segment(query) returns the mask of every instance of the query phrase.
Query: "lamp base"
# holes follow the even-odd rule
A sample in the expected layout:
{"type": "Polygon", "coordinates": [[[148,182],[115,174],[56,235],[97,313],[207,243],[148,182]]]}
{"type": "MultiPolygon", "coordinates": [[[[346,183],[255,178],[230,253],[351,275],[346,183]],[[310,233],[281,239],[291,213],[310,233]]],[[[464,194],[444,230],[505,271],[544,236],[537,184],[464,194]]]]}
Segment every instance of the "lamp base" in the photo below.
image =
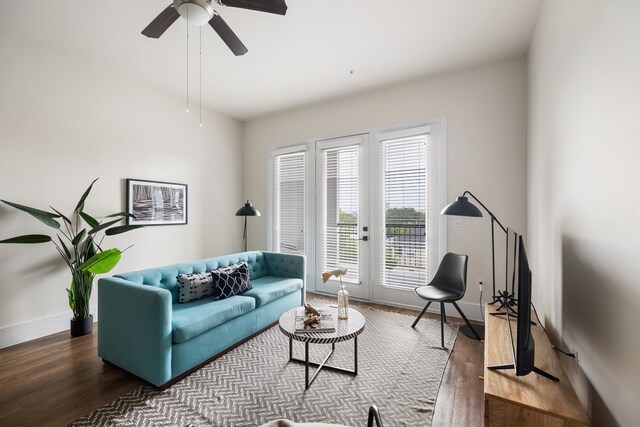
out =
{"type": "MultiPolygon", "coordinates": [[[[464,335],[472,339],[477,340],[476,336],[472,330],[468,325],[463,325],[459,328],[459,332],[464,335]]],[[[473,325],[473,329],[475,330],[481,341],[484,341],[485,337],[485,327],[482,325],[473,325]]]]}

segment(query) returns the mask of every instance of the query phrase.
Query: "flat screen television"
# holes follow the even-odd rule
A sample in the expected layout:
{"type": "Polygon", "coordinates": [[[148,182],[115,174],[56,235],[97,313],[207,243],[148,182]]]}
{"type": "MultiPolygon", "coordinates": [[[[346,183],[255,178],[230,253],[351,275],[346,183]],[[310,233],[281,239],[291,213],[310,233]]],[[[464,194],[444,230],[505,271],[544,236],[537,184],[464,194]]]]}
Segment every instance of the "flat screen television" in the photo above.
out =
{"type": "Polygon", "coordinates": [[[492,370],[514,369],[517,376],[524,376],[533,372],[555,381],[560,380],[535,366],[535,343],[531,328],[531,307],[532,275],[526,253],[523,237],[512,230],[508,228],[507,233],[507,279],[506,288],[511,285],[513,289],[517,289],[517,328],[514,342],[511,326],[512,321],[515,316],[511,315],[507,309],[504,319],[508,321],[513,355],[513,364],[488,366],[492,370]]]}
{"type": "Polygon", "coordinates": [[[517,257],[517,296],[518,306],[516,352],[516,376],[525,376],[534,370],[535,348],[535,343],[531,329],[531,308],[532,274],[530,269],[522,236],[518,236],[517,257]]]}

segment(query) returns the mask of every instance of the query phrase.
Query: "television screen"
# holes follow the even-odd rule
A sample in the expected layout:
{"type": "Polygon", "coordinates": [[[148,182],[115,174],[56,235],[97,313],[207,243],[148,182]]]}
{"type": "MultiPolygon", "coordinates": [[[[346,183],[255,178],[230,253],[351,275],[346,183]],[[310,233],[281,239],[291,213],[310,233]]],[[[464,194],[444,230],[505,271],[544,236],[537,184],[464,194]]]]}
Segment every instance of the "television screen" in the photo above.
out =
{"type": "Polygon", "coordinates": [[[516,375],[519,376],[527,375],[534,370],[535,343],[531,331],[531,282],[532,276],[527,257],[522,236],[518,236],[517,261],[518,318],[517,323],[516,362],[516,375]]]}
{"type": "Polygon", "coordinates": [[[527,257],[523,238],[511,229],[507,229],[507,251],[506,282],[507,290],[511,285],[517,292],[517,327],[514,340],[511,323],[515,320],[510,310],[500,313],[491,313],[495,315],[506,315],[503,319],[508,319],[509,336],[513,352],[514,363],[488,366],[492,370],[515,369],[517,376],[524,376],[530,373],[535,372],[553,381],[559,381],[558,378],[540,369],[535,367],[535,344],[531,328],[531,305],[532,275],[527,257]]]}

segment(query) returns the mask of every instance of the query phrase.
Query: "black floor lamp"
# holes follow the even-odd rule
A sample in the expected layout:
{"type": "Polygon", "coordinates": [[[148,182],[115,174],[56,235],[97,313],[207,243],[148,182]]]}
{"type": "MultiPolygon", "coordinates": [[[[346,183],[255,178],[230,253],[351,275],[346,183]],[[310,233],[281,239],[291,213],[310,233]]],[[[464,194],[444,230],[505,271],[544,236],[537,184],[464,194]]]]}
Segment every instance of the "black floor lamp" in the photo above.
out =
{"type": "Polygon", "coordinates": [[[244,216],[244,224],[243,237],[244,251],[247,252],[247,216],[261,216],[261,213],[247,200],[243,207],[238,210],[235,215],[238,216],[244,216]]]}
{"type": "MultiPolygon", "coordinates": [[[[471,197],[484,208],[491,218],[492,270],[492,301],[488,304],[493,304],[497,302],[501,303],[500,308],[506,307],[508,310],[513,302],[513,295],[510,295],[507,290],[496,293],[495,252],[495,239],[494,232],[496,223],[504,232],[507,236],[507,230],[487,207],[474,195],[470,191],[465,191],[462,196],[458,197],[455,201],[445,207],[441,212],[442,215],[473,217],[483,217],[482,212],[473,204],[469,202],[467,194],[471,197]]],[[[477,339],[475,334],[466,324],[459,329],[462,334],[473,339],[477,339]]],[[[484,339],[484,326],[478,325],[473,328],[481,338],[484,339]]]]}

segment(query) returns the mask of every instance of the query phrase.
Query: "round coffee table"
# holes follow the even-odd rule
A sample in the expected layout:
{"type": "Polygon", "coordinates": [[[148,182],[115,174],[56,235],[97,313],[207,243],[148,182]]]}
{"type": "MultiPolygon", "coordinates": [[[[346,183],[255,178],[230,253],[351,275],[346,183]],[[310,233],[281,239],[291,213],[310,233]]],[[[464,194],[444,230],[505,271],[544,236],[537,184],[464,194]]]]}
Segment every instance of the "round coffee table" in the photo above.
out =
{"type": "Polygon", "coordinates": [[[355,309],[349,308],[348,320],[339,320],[337,317],[337,308],[333,307],[322,306],[316,308],[321,312],[327,312],[331,313],[336,324],[336,332],[313,332],[295,333],[295,321],[296,315],[303,307],[292,309],[283,314],[279,320],[279,327],[281,332],[289,338],[289,361],[301,363],[305,363],[305,389],[308,389],[315,379],[320,371],[324,368],[353,375],[357,375],[358,354],[357,349],[357,340],[358,336],[364,329],[366,321],[363,315],[355,309]],[[335,349],[335,343],[354,339],[354,370],[328,365],[326,363],[333,353],[335,349]],[[321,363],[309,362],[309,344],[332,344],[331,350],[321,363]],[[293,340],[299,341],[305,343],[305,356],[304,360],[293,357],[293,340]],[[318,366],[316,371],[310,379],[309,377],[309,365],[318,366]]]}

